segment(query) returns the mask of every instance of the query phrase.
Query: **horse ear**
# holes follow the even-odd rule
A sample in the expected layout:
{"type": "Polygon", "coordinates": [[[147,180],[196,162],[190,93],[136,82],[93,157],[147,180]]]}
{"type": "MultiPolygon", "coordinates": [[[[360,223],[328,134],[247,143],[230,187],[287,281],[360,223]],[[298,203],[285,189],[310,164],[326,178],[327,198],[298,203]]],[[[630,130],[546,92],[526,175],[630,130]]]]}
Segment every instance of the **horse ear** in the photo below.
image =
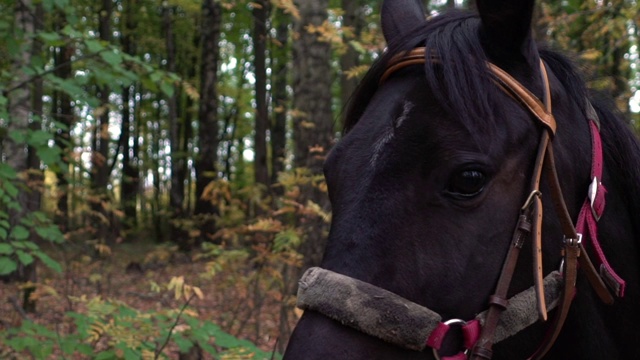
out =
{"type": "Polygon", "coordinates": [[[384,0],[381,11],[381,21],[383,34],[387,43],[388,44],[399,37],[406,34],[419,25],[424,22],[426,18],[422,0],[384,0]]]}
{"type": "Polygon", "coordinates": [[[482,29],[487,41],[494,47],[499,47],[509,51],[517,51],[521,53],[531,38],[531,26],[535,0],[477,0],[476,3],[482,22],[482,29]]]}

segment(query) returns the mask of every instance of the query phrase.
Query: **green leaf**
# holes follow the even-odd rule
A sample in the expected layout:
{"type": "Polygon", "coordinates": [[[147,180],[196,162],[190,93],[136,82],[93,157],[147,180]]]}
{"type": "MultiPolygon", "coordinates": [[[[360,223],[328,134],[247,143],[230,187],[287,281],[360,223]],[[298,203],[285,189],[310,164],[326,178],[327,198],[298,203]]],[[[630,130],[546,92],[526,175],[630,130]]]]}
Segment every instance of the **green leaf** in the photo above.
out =
{"type": "Polygon", "coordinates": [[[73,354],[76,350],[77,341],[72,339],[62,339],[59,343],[59,345],[61,349],[65,354],[69,354],[69,355],[73,354]]]}
{"type": "Polygon", "coordinates": [[[18,263],[14,260],[8,257],[0,257],[0,275],[5,275],[9,274],[13,272],[17,269],[18,265],[18,263]]]}
{"type": "Polygon", "coordinates": [[[27,143],[32,146],[39,147],[44,145],[46,146],[53,138],[52,134],[46,131],[40,130],[36,130],[28,133],[27,138],[27,143]]]}
{"type": "Polygon", "coordinates": [[[114,350],[106,350],[108,351],[104,351],[98,354],[94,357],[94,360],[107,360],[118,359],[118,357],[116,355],[114,350]]]}
{"type": "Polygon", "coordinates": [[[50,166],[57,163],[61,161],[61,152],[59,147],[55,146],[51,147],[46,146],[37,148],[37,153],[40,159],[45,165],[50,166]]]}
{"type": "Polygon", "coordinates": [[[17,250],[16,253],[20,262],[24,265],[28,265],[32,263],[33,263],[34,259],[33,256],[21,250],[17,250]]]}
{"type": "Polygon", "coordinates": [[[39,32],[38,35],[39,37],[46,45],[55,46],[63,45],[65,42],[63,38],[56,32],[39,32]]]}
{"type": "Polygon", "coordinates": [[[105,49],[105,48],[99,40],[92,39],[88,39],[84,41],[87,47],[87,48],[90,52],[97,53],[105,49]]]}
{"type": "Polygon", "coordinates": [[[215,344],[221,347],[229,349],[230,348],[235,348],[240,346],[241,345],[240,340],[233,336],[227,333],[220,330],[215,336],[215,344]]]}
{"type": "Polygon", "coordinates": [[[56,243],[64,243],[64,236],[58,227],[54,225],[48,225],[50,226],[38,227],[34,228],[37,234],[44,239],[56,243]]]}
{"type": "Polygon", "coordinates": [[[0,20],[0,32],[4,33],[8,33],[8,32],[11,28],[12,24],[7,21],[3,20],[0,20]]]}
{"type": "Polygon", "coordinates": [[[212,355],[216,355],[218,354],[216,349],[212,346],[209,344],[205,342],[199,342],[200,347],[207,353],[212,355]]]}
{"type": "Polygon", "coordinates": [[[53,344],[52,344],[48,342],[39,342],[38,346],[34,348],[31,349],[32,353],[34,354],[36,359],[45,359],[49,357],[52,353],[53,351],[53,344]]]}
{"type": "Polygon", "coordinates": [[[113,66],[117,66],[121,64],[123,59],[121,55],[113,51],[107,51],[100,53],[100,55],[104,61],[113,66]]]}
{"type": "Polygon", "coordinates": [[[129,348],[125,348],[124,351],[124,359],[127,360],[138,360],[142,358],[141,354],[134,350],[129,348]]]}
{"type": "MultiPolygon", "coordinates": [[[[13,254],[14,250],[14,249],[10,244],[4,243],[0,243],[0,254],[7,255],[13,254]]],[[[4,230],[3,228],[2,230],[4,230]]]]}
{"type": "Polygon", "coordinates": [[[66,79],[59,78],[54,76],[49,76],[48,79],[53,83],[54,87],[65,92],[65,93],[69,95],[73,98],[84,98],[85,92],[77,83],[74,78],[66,79]]]}
{"type": "Polygon", "coordinates": [[[30,233],[26,228],[20,225],[17,225],[12,229],[11,234],[11,238],[12,238],[19,241],[21,240],[25,240],[29,237],[30,233]]]}
{"type": "Polygon", "coordinates": [[[14,142],[19,143],[21,144],[26,142],[27,135],[25,130],[12,130],[10,131],[9,132],[9,136],[14,142]]]}
{"type": "Polygon", "coordinates": [[[193,342],[188,339],[187,339],[180,334],[179,333],[175,333],[172,338],[175,343],[176,344],[177,344],[179,349],[181,353],[186,353],[194,346],[193,342]]]}
{"type": "Polygon", "coordinates": [[[175,89],[172,83],[163,82],[161,83],[160,84],[160,88],[161,90],[165,95],[169,97],[173,96],[175,89]]]}
{"type": "Polygon", "coordinates": [[[46,254],[40,251],[38,251],[33,253],[33,255],[34,255],[40,259],[46,266],[55,271],[61,274],[62,270],[61,264],[51,258],[46,254]]]}
{"type": "Polygon", "coordinates": [[[10,198],[15,199],[19,192],[18,188],[13,184],[9,182],[5,182],[2,184],[5,191],[10,198]]]}
{"type": "Polygon", "coordinates": [[[11,243],[14,248],[19,249],[26,249],[26,247],[23,241],[12,241],[11,243]]]}
{"type": "Polygon", "coordinates": [[[31,241],[22,241],[24,242],[20,242],[25,246],[25,248],[32,250],[38,250],[39,248],[39,246],[31,241]]]}

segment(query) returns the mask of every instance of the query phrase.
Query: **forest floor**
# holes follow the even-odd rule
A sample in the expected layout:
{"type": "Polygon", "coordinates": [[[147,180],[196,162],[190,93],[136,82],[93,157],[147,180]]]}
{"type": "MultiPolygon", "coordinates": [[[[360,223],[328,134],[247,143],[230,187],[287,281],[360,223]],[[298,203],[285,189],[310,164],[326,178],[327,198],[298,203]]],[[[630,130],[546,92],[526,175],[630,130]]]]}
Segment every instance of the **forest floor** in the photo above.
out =
{"type": "MultiPolygon", "coordinates": [[[[87,311],[82,302],[73,299],[99,299],[122,303],[139,311],[158,311],[162,309],[180,309],[186,302],[185,298],[176,299],[174,291],[167,287],[172,278],[183,277],[185,284],[201,289],[204,298],[193,298],[188,309],[197,314],[197,318],[211,321],[233,336],[251,341],[260,349],[270,352],[282,348],[280,333],[292,329],[299,315],[291,304],[293,297],[283,295],[269,278],[273,273],[255,277],[256,271],[245,258],[244,264],[229,265],[228,261],[212,268],[212,263],[197,256],[177,252],[175,247],[142,243],[138,244],[120,244],[103,250],[102,256],[88,256],[92,252],[82,248],[71,250],[52,249],[46,252],[63,265],[64,271],[58,274],[40,264],[38,268],[37,291],[31,296],[36,298],[36,313],[25,313],[21,308],[21,291],[17,284],[0,282],[0,330],[20,325],[27,318],[56,331],[66,331],[60,325],[69,311],[80,312],[87,311]]],[[[176,346],[163,352],[171,358],[178,358],[176,346]]]]}

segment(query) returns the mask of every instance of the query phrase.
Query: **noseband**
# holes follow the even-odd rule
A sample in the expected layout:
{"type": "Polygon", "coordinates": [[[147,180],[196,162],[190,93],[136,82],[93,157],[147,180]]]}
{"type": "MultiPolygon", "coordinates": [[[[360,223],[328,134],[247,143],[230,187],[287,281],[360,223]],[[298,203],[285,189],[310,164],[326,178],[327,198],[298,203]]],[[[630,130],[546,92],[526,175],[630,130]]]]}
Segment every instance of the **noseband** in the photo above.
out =
{"type": "MultiPolygon", "coordinates": [[[[586,99],[586,110],[592,141],[591,185],[575,226],[567,209],[559,182],[554,159],[552,142],[556,129],[556,122],[552,113],[550,85],[545,64],[540,62],[544,93],[542,101],[506,72],[488,61],[487,66],[496,85],[530,112],[542,128],[527,199],[522,207],[494,294],[489,297],[488,309],[471,321],[453,320],[443,322],[438,314],[387,291],[351,278],[319,268],[310,268],[300,281],[298,304],[300,308],[314,310],[368,334],[413,350],[423,350],[426,346],[433,347],[435,357],[440,358],[437,352],[452,322],[463,324],[464,345],[467,350],[446,359],[471,359],[491,359],[493,344],[517,333],[538,320],[547,321],[547,311],[557,307],[556,314],[542,343],[530,359],[540,359],[547,353],[555,341],[563,325],[574,297],[578,268],[583,270],[592,287],[604,303],[613,304],[613,297],[605,284],[612,288],[618,297],[623,297],[625,283],[611,268],[599,244],[597,236],[597,223],[604,209],[604,188],[601,183],[603,159],[598,117],[590,102],[586,99]],[[551,199],[560,222],[563,234],[562,263],[560,271],[555,271],[543,278],[542,259],[542,225],[543,213],[540,184],[543,171],[547,177],[551,199]],[[507,295],[522,246],[529,237],[532,241],[534,286],[510,299],[507,295]],[[598,272],[584,248],[583,234],[593,248],[600,266],[598,272]],[[367,314],[360,305],[367,303],[366,308],[371,309],[371,299],[376,299],[374,314],[367,314]],[[392,319],[383,324],[380,312],[393,313],[392,319]]],[[[381,78],[380,83],[399,70],[412,65],[423,65],[427,62],[441,62],[423,47],[396,56],[390,62],[381,78]]]]}

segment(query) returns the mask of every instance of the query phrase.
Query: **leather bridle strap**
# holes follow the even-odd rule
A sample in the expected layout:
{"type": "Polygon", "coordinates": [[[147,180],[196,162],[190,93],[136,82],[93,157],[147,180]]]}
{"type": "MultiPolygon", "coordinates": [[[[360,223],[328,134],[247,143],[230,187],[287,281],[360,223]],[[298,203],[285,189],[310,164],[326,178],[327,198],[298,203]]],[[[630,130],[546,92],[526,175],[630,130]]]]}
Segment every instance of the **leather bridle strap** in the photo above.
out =
{"type": "Polygon", "coordinates": [[[507,90],[517,98],[526,108],[530,110],[545,127],[541,134],[533,170],[529,196],[522,207],[521,214],[515,229],[512,242],[501,272],[495,292],[489,299],[489,310],[479,340],[471,351],[470,359],[491,359],[495,333],[502,312],[507,306],[507,295],[525,236],[530,234],[532,242],[534,285],[539,318],[544,321],[548,318],[542,283],[542,259],[541,238],[543,211],[541,200],[540,183],[541,176],[550,143],[550,132],[552,136],[556,124],[551,111],[548,80],[544,63],[540,63],[543,79],[545,94],[543,104],[533,95],[508,74],[493,64],[489,66],[498,79],[502,88],[507,90]]]}

